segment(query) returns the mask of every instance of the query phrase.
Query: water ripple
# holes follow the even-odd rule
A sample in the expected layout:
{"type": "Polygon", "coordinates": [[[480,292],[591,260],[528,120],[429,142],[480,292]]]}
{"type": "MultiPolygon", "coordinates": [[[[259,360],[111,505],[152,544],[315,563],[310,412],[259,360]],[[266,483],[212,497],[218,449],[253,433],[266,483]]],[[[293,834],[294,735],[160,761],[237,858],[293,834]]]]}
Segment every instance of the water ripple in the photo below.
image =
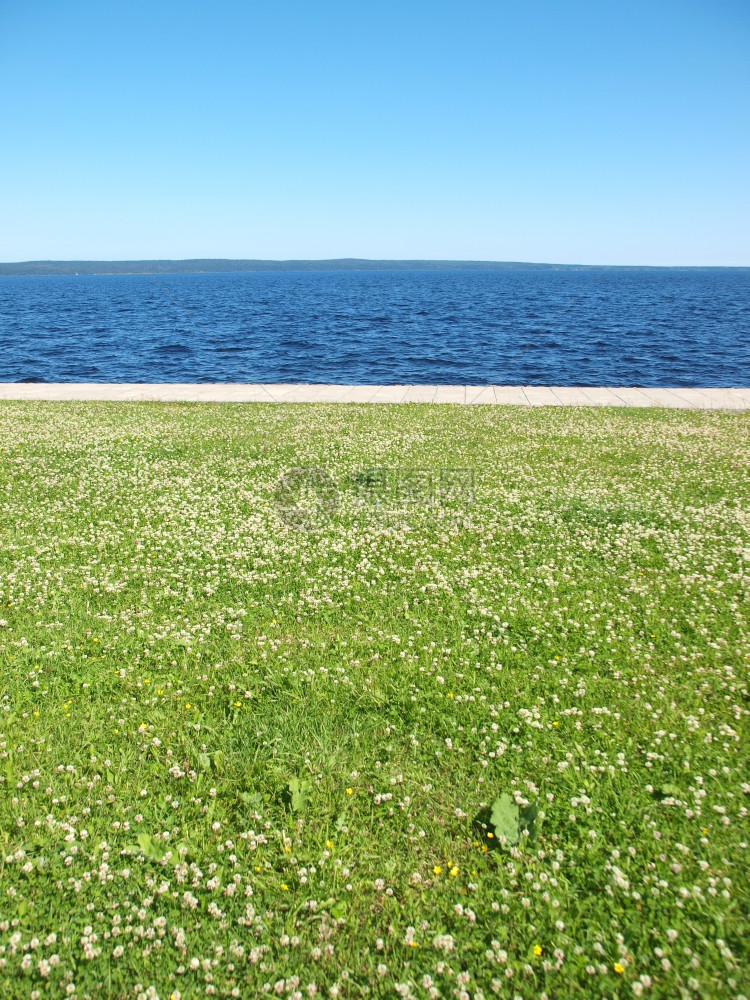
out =
{"type": "Polygon", "coordinates": [[[148,275],[0,276],[0,381],[237,382],[407,383],[724,386],[750,385],[750,271],[728,269],[713,271],[604,271],[593,282],[591,272],[559,271],[334,272],[159,275],[160,288],[148,275]]]}

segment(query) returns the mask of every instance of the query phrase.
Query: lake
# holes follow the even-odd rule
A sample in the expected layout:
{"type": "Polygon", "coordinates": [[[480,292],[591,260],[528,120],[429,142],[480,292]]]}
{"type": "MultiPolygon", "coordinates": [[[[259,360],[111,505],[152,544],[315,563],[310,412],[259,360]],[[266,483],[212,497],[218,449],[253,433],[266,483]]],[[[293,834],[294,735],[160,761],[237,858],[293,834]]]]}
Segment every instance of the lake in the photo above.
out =
{"type": "Polygon", "coordinates": [[[149,382],[306,382],[352,384],[478,384],[668,386],[750,386],[750,269],[707,270],[651,269],[570,270],[286,272],[0,277],[0,381],[149,382]]]}

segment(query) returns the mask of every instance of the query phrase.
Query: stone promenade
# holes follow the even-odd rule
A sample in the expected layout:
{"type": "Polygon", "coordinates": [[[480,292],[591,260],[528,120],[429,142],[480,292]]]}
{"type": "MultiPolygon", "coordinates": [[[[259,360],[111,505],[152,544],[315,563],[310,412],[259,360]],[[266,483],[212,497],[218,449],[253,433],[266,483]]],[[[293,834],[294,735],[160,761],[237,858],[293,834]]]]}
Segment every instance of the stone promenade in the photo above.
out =
{"type": "Polygon", "coordinates": [[[739,410],[750,409],[750,388],[666,388],[413,385],[251,384],[180,384],[30,383],[0,383],[0,400],[74,400],[192,402],[355,403],[410,403],[492,404],[532,406],[586,406],[661,407],[686,409],[739,410]]]}

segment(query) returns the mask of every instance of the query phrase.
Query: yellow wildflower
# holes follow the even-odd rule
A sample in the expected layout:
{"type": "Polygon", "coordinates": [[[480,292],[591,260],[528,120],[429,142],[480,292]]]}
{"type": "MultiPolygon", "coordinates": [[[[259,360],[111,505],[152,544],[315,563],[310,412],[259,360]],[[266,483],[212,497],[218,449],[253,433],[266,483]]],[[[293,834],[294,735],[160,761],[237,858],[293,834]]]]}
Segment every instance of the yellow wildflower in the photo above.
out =
{"type": "Polygon", "coordinates": [[[538,944],[533,947],[533,954],[538,957],[541,956],[542,952],[542,947],[538,944]]]}
{"type": "Polygon", "coordinates": [[[433,871],[435,875],[440,875],[442,872],[442,868],[440,865],[436,865],[433,867],[433,871]]]}
{"type": "Polygon", "coordinates": [[[347,795],[353,795],[353,790],[352,788],[348,788],[345,790],[347,795]]]}
{"type": "Polygon", "coordinates": [[[453,865],[450,870],[449,873],[451,877],[455,877],[459,874],[459,870],[458,866],[453,865]]]}
{"type": "Polygon", "coordinates": [[[615,963],[614,966],[614,971],[619,975],[623,974],[625,970],[623,966],[619,963],[615,963]]]}

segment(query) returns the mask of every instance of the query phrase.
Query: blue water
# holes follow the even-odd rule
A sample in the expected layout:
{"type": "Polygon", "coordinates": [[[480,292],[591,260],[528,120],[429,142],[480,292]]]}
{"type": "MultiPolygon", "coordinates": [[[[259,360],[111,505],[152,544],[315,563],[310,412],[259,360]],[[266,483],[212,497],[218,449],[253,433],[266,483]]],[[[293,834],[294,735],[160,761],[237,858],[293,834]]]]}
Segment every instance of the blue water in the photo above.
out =
{"type": "Polygon", "coordinates": [[[117,275],[0,277],[0,381],[153,382],[312,382],[350,384],[518,384],[676,386],[750,386],[750,269],[711,271],[417,271],[229,273],[166,275],[117,275]]]}

